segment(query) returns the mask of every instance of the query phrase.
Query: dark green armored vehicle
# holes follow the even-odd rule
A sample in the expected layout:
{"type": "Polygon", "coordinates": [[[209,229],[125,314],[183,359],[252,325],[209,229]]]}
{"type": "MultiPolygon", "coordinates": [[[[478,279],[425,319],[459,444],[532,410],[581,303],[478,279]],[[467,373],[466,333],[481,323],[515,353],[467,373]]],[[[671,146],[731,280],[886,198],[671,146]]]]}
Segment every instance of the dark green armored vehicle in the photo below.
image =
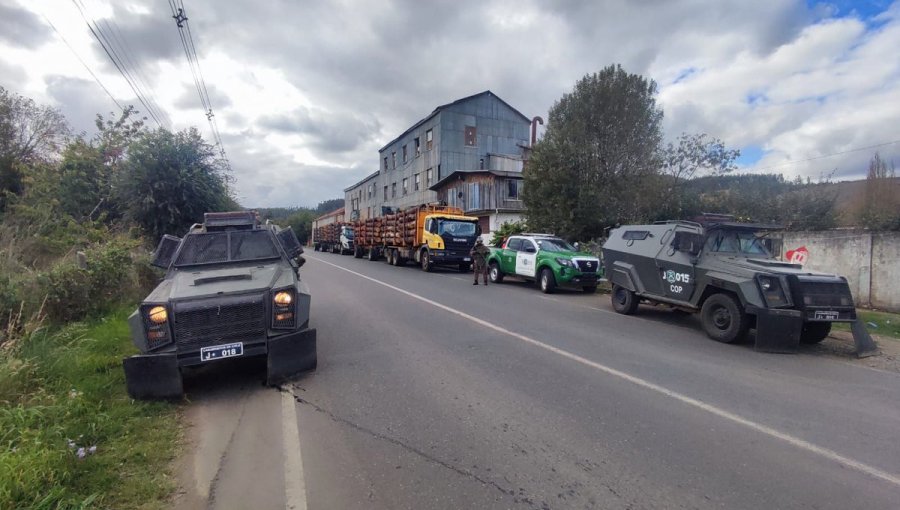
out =
{"type": "Polygon", "coordinates": [[[316,368],[316,329],[309,329],[310,293],[297,274],[302,263],[302,246],[290,228],[282,229],[272,224],[260,224],[254,211],[204,214],[204,224],[195,224],[182,239],[168,235],[164,236],[155,252],[152,264],[167,271],[164,279],[143,301],[129,319],[133,342],[142,354],[123,359],[128,393],[134,398],[176,398],[183,394],[181,368],[212,363],[225,358],[267,356],[267,382],[273,384],[298,373],[316,368]]]}
{"type": "Polygon", "coordinates": [[[713,339],[727,343],[740,341],[750,329],[756,329],[756,349],[773,352],[793,352],[800,342],[813,343],[823,340],[829,333],[833,322],[854,322],[857,314],[846,278],[840,276],[806,271],[800,265],[783,262],[774,258],[762,233],[779,227],[734,222],[720,218],[701,222],[672,221],[646,225],[628,225],[611,230],[603,249],[607,277],[613,285],[612,305],[621,314],[633,314],[641,302],[667,305],[677,310],[699,312],[703,330],[713,339]]]}

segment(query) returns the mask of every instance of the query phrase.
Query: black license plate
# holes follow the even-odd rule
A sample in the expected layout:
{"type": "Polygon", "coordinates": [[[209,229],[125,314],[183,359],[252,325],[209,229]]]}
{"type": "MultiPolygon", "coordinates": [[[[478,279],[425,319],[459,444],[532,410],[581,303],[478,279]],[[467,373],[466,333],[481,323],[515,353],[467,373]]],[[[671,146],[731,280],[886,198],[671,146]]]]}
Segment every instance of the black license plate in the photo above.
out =
{"type": "Polygon", "coordinates": [[[205,347],[201,348],[201,354],[200,358],[202,362],[226,358],[229,357],[241,356],[243,353],[243,344],[240,342],[234,343],[205,347]]]}
{"type": "Polygon", "coordinates": [[[814,316],[815,319],[830,320],[838,320],[840,316],[839,312],[835,311],[815,311],[814,316]]]}

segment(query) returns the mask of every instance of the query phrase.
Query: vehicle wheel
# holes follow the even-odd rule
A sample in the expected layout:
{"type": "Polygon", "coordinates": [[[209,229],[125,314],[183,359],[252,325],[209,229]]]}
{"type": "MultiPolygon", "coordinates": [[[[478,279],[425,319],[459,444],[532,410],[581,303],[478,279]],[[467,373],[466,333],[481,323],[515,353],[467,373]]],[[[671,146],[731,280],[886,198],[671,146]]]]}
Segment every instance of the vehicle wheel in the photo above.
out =
{"type": "Polygon", "coordinates": [[[369,249],[368,256],[368,260],[371,261],[376,261],[378,257],[377,256],[377,251],[375,247],[374,246],[369,249]]]}
{"type": "Polygon", "coordinates": [[[701,310],[701,322],[704,330],[710,338],[725,343],[733,343],[743,339],[748,329],[749,321],[738,301],[729,294],[718,293],[711,296],[705,301],[701,310]]]}
{"type": "Polygon", "coordinates": [[[394,265],[398,267],[402,267],[406,265],[406,263],[407,259],[399,255],[399,252],[396,252],[395,255],[394,261],[394,265]]]}
{"type": "Polygon", "coordinates": [[[389,249],[385,251],[385,260],[387,264],[391,265],[395,265],[395,259],[394,261],[395,254],[394,250],[389,249]]]}
{"type": "Polygon", "coordinates": [[[428,249],[422,251],[421,258],[421,267],[423,271],[427,272],[431,272],[433,270],[433,266],[428,249]]]}
{"type": "Polygon", "coordinates": [[[810,323],[805,323],[801,331],[800,339],[801,343],[808,344],[814,344],[823,341],[829,334],[833,323],[825,322],[812,322],[810,323]]]}
{"type": "Polygon", "coordinates": [[[544,293],[549,294],[554,292],[556,285],[555,278],[551,269],[547,268],[541,269],[539,280],[539,284],[540,290],[544,293]]]}
{"type": "Polygon", "coordinates": [[[504,275],[500,269],[498,263],[495,261],[490,263],[489,275],[491,283],[502,283],[504,275]]]}
{"type": "Polygon", "coordinates": [[[584,292],[588,294],[592,294],[596,293],[597,289],[597,286],[593,285],[594,286],[583,286],[582,288],[584,292]]]}
{"type": "Polygon", "coordinates": [[[611,294],[612,305],[615,311],[621,314],[630,315],[636,311],[638,306],[639,300],[634,292],[618,285],[614,285],[611,294]]]}
{"type": "Polygon", "coordinates": [[[354,258],[358,259],[363,257],[363,250],[362,248],[358,246],[354,248],[354,258]]]}

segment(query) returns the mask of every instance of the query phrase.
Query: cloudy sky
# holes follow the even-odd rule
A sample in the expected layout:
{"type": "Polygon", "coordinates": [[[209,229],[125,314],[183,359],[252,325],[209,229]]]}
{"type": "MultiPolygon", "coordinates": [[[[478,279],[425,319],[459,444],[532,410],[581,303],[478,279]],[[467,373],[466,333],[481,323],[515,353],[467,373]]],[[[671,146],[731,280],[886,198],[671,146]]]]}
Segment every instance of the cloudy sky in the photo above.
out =
{"type": "MultiPolygon", "coordinates": [[[[846,1],[600,0],[309,1],[183,0],[223,144],[233,168],[236,192],[244,206],[297,206],[344,195],[341,190],[379,168],[377,149],[442,104],[489,89],[525,114],[546,117],[548,109],[582,77],[613,63],[657,81],[667,139],[684,132],[706,132],[741,150],[743,170],[846,180],[862,177],[875,150],[900,165],[900,1],[846,1]]],[[[85,68],[79,57],[119,103],[143,107],[92,35],[78,8],[118,43],[127,67],[164,114],[162,121],[175,130],[197,125],[211,141],[212,137],[167,0],[0,0],[0,86],[60,108],[76,129],[91,133],[94,114],[115,111],[116,104],[85,68]]]]}

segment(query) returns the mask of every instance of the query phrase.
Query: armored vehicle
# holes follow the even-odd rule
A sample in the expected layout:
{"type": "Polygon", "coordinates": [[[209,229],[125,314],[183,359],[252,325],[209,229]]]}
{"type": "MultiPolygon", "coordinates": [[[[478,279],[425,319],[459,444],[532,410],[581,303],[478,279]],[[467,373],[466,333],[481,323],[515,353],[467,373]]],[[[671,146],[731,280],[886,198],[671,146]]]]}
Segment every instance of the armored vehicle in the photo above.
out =
{"type": "Polygon", "coordinates": [[[166,270],[165,278],[140,304],[128,319],[134,344],[142,353],[123,360],[128,392],[133,398],[176,398],[183,394],[181,368],[201,365],[232,357],[267,356],[267,383],[273,384],[298,373],[316,368],[316,330],[309,328],[310,293],[297,274],[302,263],[302,248],[291,228],[282,229],[272,224],[260,224],[255,213],[242,211],[225,213],[205,213],[203,224],[194,224],[182,239],[166,234],[158,245],[152,264],[166,270]]]}
{"type": "Polygon", "coordinates": [[[493,247],[487,260],[490,278],[493,283],[501,283],[506,275],[515,276],[535,281],[542,292],[551,294],[557,286],[580,289],[588,293],[595,293],[599,281],[600,262],[598,258],[588,254],[578,253],[577,249],[564,240],[551,234],[527,234],[513,235],[506,239],[500,247],[493,247]]]}
{"type": "Polygon", "coordinates": [[[647,225],[630,225],[612,229],[602,249],[607,277],[612,284],[612,305],[621,314],[634,314],[640,302],[668,305],[678,310],[699,313],[702,327],[710,338],[727,343],[740,341],[751,327],[756,329],[756,349],[773,352],[793,352],[800,342],[813,343],[823,340],[829,333],[833,322],[855,322],[856,312],[847,281],[844,277],[807,271],[800,265],[779,261],[771,253],[764,233],[779,228],[774,226],[739,223],[720,218],[702,222],[670,221],[647,225]]]}

